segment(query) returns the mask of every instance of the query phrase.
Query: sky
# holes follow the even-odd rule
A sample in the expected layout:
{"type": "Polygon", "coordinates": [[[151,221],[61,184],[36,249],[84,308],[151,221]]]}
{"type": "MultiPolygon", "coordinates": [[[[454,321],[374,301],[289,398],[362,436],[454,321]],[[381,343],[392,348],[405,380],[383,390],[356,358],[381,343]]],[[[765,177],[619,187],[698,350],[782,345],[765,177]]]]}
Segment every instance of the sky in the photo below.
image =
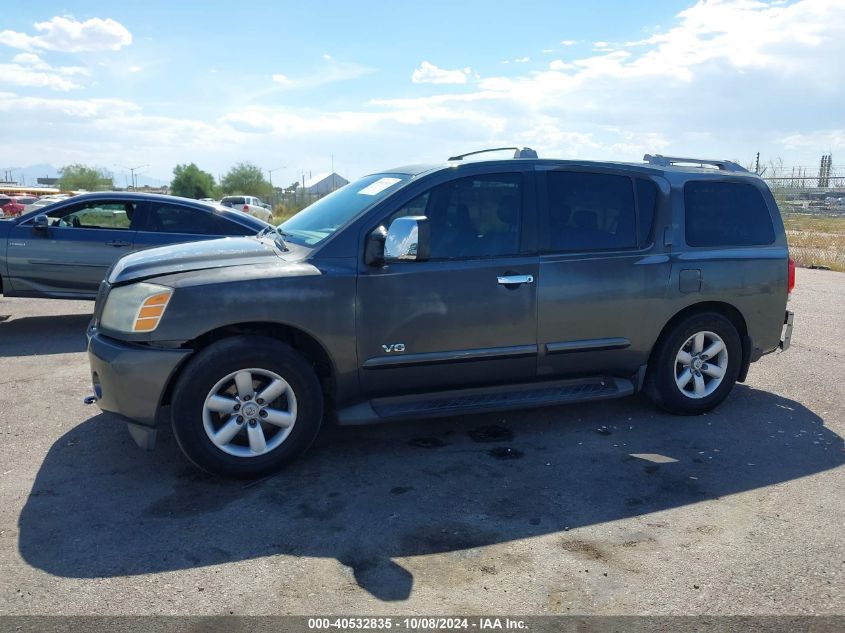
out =
{"type": "Polygon", "coordinates": [[[0,13],[0,166],[91,164],[113,171],[118,183],[131,166],[150,179],[169,182],[175,164],[194,162],[217,177],[241,160],[271,171],[276,186],[332,169],[350,179],[403,164],[444,161],[450,155],[495,146],[531,146],[543,157],[640,161],[644,153],[735,159],[748,165],[759,150],[763,162],[780,159],[786,170],[795,165],[817,166],[823,152],[845,161],[845,0],[555,1],[490,2],[473,0],[406,3],[367,1],[116,2],[101,0],[61,3],[32,0],[11,5],[0,13]]]}

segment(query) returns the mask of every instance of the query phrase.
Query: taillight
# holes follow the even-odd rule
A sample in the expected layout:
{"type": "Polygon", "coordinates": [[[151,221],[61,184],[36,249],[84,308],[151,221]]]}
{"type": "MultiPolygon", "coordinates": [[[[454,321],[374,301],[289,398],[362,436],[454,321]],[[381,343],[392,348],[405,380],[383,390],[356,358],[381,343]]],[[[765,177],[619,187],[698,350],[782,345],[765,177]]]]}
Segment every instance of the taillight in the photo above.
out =
{"type": "Polygon", "coordinates": [[[243,211],[245,212],[249,212],[249,206],[245,204],[243,207],[243,211]]]}
{"type": "Polygon", "coordinates": [[[796,266],[794,260],[790,257],[788,260],[788,294],[792,292],[795,288],[796,272],[796,266]]]}

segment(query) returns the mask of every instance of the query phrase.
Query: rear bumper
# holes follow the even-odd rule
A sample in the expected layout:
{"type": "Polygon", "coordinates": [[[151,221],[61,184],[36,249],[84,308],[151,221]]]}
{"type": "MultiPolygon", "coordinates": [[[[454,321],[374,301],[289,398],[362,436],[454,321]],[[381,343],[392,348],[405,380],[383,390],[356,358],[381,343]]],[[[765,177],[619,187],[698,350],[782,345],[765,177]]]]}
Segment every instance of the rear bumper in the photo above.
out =
{"type": "Polygon", "coordinates": [[[123,343],[94,332],[89,336],[88,353],[97,405],[104,411],[113,413],[141,425],[154,426],[162,396],[171,377],[180,364],[191,354],[191,350],[175,349],[157,349],[123,343]]]}
{"type": "Polygon", "coordinates": [[[782,335],[779,345],[779,349],[782,351],[786,351],[790,347],[794,318],[794,312],[787,310],[784,317],[784,323],[782,335]]]}

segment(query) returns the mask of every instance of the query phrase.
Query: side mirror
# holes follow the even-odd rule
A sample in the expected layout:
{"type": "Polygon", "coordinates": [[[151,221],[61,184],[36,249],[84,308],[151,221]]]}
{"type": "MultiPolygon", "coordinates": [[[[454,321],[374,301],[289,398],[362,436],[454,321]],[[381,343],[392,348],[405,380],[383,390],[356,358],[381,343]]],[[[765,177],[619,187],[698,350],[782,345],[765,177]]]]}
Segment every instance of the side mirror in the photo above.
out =
{"type": "Polygon", "coordinates": [[[387,230],[382,226],[378,226],[368,237],[365,246],[364,260],[366,265],[371,266],[380,266],[384,264],[384,250],[385,240],[387,236],[387,230]]]}
{"type": "Polygon", "coordinates": [[[32,224],[32,228],[36,231],[46,231],[49,225],[48,218],[46,214],[37,214],[33,220],[32,224]]]}
{"type": "Polygon", "coordinates": [[[424,261],[428,259],[430,254],[430,227],[426,216],[408,216],[398,218],[391,223],[386,236],[384,248],[384,262],[413,261],[424,261]]]}

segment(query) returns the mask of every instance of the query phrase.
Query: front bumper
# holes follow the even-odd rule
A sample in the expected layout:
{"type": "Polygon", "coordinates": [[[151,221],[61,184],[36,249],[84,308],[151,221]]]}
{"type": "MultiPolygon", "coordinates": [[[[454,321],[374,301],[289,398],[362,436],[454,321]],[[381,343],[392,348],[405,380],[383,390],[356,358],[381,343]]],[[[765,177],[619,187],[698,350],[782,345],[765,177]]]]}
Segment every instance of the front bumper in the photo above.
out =
{"type": "Polygon", "coordinates": [[[121,342],[95,332],[89,332],[88,354],[94,388],[98,406],[104,411],[116,414],[138,424],[149,426],[155,426],[156,416],[162,397],[171,377],[183,361],[191,354],[192,350],[153,348],[121,342]]]}
{"type": "Polygon", "coordinates": [[[787,310],[784,317],[784,326],[781,340],[779,344],[779,348],[781,351],[785,351],[790,348],[794,319],[794,312],[787,310]]]}

